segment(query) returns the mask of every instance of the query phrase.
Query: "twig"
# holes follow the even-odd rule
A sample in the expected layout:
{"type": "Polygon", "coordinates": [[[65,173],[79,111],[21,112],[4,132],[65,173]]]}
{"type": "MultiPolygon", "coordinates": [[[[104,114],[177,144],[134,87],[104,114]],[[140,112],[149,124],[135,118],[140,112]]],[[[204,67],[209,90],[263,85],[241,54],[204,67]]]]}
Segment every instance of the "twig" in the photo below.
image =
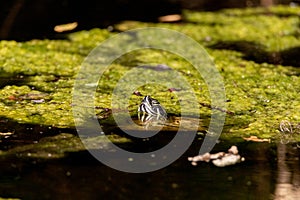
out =
{"type": "Polygon", "coordinates": [[[204,107],[210,108],[216,110],[220,110],[218,111],[224,112],[231,115],[234,115],[234,112],[220,108],[216,106],[211,106],[211,105],[206,103],[202,103],[200,102],[199,104],[204,107]]]}

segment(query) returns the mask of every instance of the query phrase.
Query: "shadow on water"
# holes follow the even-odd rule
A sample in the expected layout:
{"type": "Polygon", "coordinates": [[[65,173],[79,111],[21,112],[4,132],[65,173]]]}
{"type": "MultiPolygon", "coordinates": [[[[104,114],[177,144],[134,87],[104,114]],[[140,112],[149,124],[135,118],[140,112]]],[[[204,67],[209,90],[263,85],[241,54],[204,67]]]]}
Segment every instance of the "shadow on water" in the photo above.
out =
{"type": "Polygon", "coordinates": [[[17,75],[12,73],[4,72],[6,71],[1,68],[0,69],[0,89],[1,89],[7,85],[16,84],[17,82],[20,86],[21,85],[25,83],[27,83],[27,80],[21,75],[17,75]]]}
{"type": "Polygon", "coordinates": [[[144,0],[140,1],[134,0],[116,0],[104,1],[90,0],[82,1],[78,0],[74,1],[67,0],[61,1],[57,0],[39,1],[34,0],[30,1],[20,0],[15,1],[2,1],[0,4],[0,39],[9,39],[20,40],[20,41],[40,38],[63,39],[66,35],[54,31],[54,27],[57,25],[77,22],[78,24],[75,31],[97,28],[106,28],[111,25],[120,21],[125,20],[157,21],[158,17],[170,14],[181,14],[181,9],[178,1],[162,0],[144,0]]]}
{"type": "MultiPolygon", "coordinates": [[[[284,193],[283,189],[290,188],[289,195],[295,195],[299,193],[300,181],[299,149],[294,144],[286,144],[245,142],[240,139],[234,139],[217,143],[212,152],[226,151],[232,145],[238,146],[240,154],[247,160],[234,166],[222,168],[216,167],[210,163],[203,162],[193,167],[186,157],[197,155],[204,137],[198,135],[189,148],[181,157],[170,165],[154,172],[137,174],[133,174],[117,171],[100,163],[85,150],[80,150],[73,152],[66,152],[62,158],[44,158],[25,156],[21,156],[17,153],[4,156],[0,155],[0,197],[28,199],[145,199],[268,199],[273,198],[284,193]]],[[[130,150],[135,149],[139,152],[152,151],[154,147],[159,148],[173,138],[177,131],[163,131],[152,141],[133,140],[119,145],[130,150]]],[[[48,135],[58,135],[62,133],[71,133],[76,135],[72,129],[54,129],[46,131],[47,127],[21,125],[19,130],[28,136],[30,131],[35,135],[40,135],[40,131],[45,131],[43,137],[30,139],[37,140],[48,135]]],[[[116,135],[125,135],[119,130],[114,130],[116,135]]],[[[1,132],[5,129],[2,121],[1,132]]],[[[18,124],[6,124],[11,127],[18,124]]]]}
{"type": "Polygon", "coordinates": [[[6,118],[0,115],[0,152],[12,149],[15,147],[21,146],[29,144],[33,144],[38,143],[38,141],[45,137],[48,137],[55,136],[61,133],[68,133],[74,135],[76,135],[76,130],[71,128],[59,128],[51,126],[32,124],[25,124],[19,123],[11,119],[6,118]]]}
{"type": "Polygon", "coordinates": [[[30,87],[29,82],[30,82],[29,80],[31,76],[26,76],[22,74],[17,74],[9,73],[1,71],[0,70],[1,75],[0,76],[0,89],[4,88],[6,86],[12,85],[19,86],[26,85],[30,87]]]}
{"type": "Polygon", "coordinates": [[[221,49],[232,50],[237,51],[243,53],[244,57],[244,59],[251,60],[257,63],[267,63],[271,64],[289,66],[300,67],[300,57],[299,59],[300,51],[300,47],[296,47],[284,50],[283,51],[273,52],[265,51],[266,47],[260,44],[254,42],[242,41],[221,41],[211,46],[210,47],[210,48],[217,49],[221,49]]]}
{"type": "Polygon", "coordinates": [[[36,90],[47,93],[51,91],[50,89],[50,91],[43,89],[37,85],[35,84],[34,86],[32,79],[35,79],[33,78],[43,75],[45,75],[50,76],[45,80],[42,81],[49,83],[54,83],[59,81],[60,80],[65,80],[70,78],[70,76],[64,76],[57,74],[51,74],[47,73],[43,74],[44,73],[30,75],[26,75],[23,73],[9,73],[4,70],[1,69],[1,66],[0,69],[0,89],[2,89],[6,86],[27,86],[36,90]]]}
{"type": "MultiPolygon", "coordinates": [[[[85,30],[95,28],[107,28],[124,20],[133,20],[151,22],[159,22],[158,17],[176,14],[181,15],[183,9],[207,11],[216,11],[227,8],[241,8],[257,6],[261,6],[261,1],[244,0],[238,1],[234,0],[226,1],[210,0],[212,1],[200,0],[116,0],[104,1],[90,0],[82,1],[78,0],[74,1],[68,0],[61,1],[57,0],[40,1],[34,0],[31,1],[19,0],[13,1],[4,1],[0,2],[0,39],[4,39],[24,41],[24,40],[48,38],[51,39],[67,39],[65,34],[54,31],[54,26],[68,23],[77,22],[77,26],[73,31],[85,30]]],[[[286,0],[282,0],[279,2],[268,1],[271,3],[289,4],[291,2],[286,0]]],[[[275,13],[281,17],[287,17],[291,14],[275,13]]],[[[260,13],[269,15],[274,13],[266,12],[260,13]]]]}

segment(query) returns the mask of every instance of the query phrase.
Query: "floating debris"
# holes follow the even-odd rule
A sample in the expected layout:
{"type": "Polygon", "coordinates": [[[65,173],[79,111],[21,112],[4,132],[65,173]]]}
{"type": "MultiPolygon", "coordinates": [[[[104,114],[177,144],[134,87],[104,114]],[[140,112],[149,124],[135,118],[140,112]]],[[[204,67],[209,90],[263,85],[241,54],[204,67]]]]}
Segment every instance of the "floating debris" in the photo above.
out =
{"type": "Polygon", "coordinates": [[[44,99],[41,99],[37,100],[31,100],[32,103],[44,103],[46,101],[44,99]]]}
{"type": "Polygon", "coordinates": [[[133,94],[137,96],[144,96],[138,91],[134,91],[133,94]]]}
{"type": "Polygon", "coordinates": [[[174,92],[181,91],[183,89],[177,88],[169,88],[168,91],[170,92],[174,92]]]}
{"type": "Polygon", "coordinates": [[[68,31],[72,31],[73,30],[78,26],[78,22],[74,22],[70,23],[57,25],[54,27],[54,31],[60,33],[68,31]]]}
{"type": "Polygon", "coordinates": [[[228,149],[228,153],[223,152],[219,152],[214,154],[206,153],[202,155],[198,155],[194,157],[188,157],[188,160],[192,162],[190,163],[195,166],[196,166],[198,161],[203,161],[208,162],[212,161],[213,164],[218,167],[223,167],[236,164],[244,161],[246,159],[238,154],[238,149],[236,146],[232,146],[230,147],[232,148],[228,149]]]}
{"type": "Polygon", "coordinates": [[[229,154],[224,154],[226,155],[218,159],[212,160],[212,162],[215,166],[219,167],[223,167],[236,164],[242,162],[240,161],[244,161],[244,158],[239,155],[229,154]]]}
{"type": "Polygon", "coordinates": [[[148,69],[158,71],[165,71],[172,70],[172,68],[165,64],[157,64],[159,65],[154,66],[156,65],[147,65],[137,66],[140,68],[148,69]]]}
{"type": "Polygon", "coordinates": [[[88,87],[97,87],[98,86],[98,82],[94,83],[86,83],[85,86],[88,87]]]}
{"type": "Polygon", "coordinates": [[[223,112],[225,112],[227,114],[234,115],[234,112],[227,110],[225,110],[225,109],[210,105],[210,104],[200,102],[199,104],[204,107],[211,108],[209,109],[217,110],[223,112]]]}
{"type": "Polygon", "coordinates": [[[39,100],[44,99],[49,96],[47,93],[42,93],[38,92],[40,93],[30,92],[32,93],[28,93],[24,95],[18,97],[17,99],[20,100],[39,100]]]}
{"type": "Polygon", "coordinates": [[[243,139],[247,141],[258,142],[269,142],[270,144],[271,140],[272,139],[263,139],[259,138],[256,136],[251,136],[247,138],[244,137],[243,139]]]}
{"type": "Polygon", "coordinates": [[[14,130],[13,132],[0,132],[0,139],[2,137],[7,138],[14,134],[14,130]]]}
{"type": "Polygon", "coordinates": [[[163,22],[167,23],[174,22],[178,22],[182,20],[182,16],[179,14],[172,14],[170,15],[160,16],[158,19],[159,22],[163,22]]]}

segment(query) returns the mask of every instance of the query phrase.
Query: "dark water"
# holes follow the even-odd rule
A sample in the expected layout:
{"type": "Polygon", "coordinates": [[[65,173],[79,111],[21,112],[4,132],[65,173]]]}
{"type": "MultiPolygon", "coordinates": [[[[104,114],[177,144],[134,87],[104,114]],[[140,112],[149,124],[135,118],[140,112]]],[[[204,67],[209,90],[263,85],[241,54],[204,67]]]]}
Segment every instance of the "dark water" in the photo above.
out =
{"type": "Polygon", "coordinates": [[[200,163],[196,166],[191,165],[187,157],[196,155],[201,145],[201,140],[196,139],[189,149],[177,160],[169,166],[154,172],[135,174],[121,172],[110,168],[102,164],[85,151],[69,153],[63,158],[46,160],[34,158],[24,158],[16,156],[0,157],[0,197],[8,198],[33,199],[153,199],[276,199],[285,193],[292,199],[299,195],[300,185],[300,175],[299,150],[295,143],[286,145],[270,143],[238,142],[220,141],[213,150],[214,152],[225,151],[232,145],[237,145],[241,155],[247,160],[236,165],[223,168],[219,168],[209,163],[200,163]]]}
{"type": "Polygon", "coordinates": [[[55,25],[70,23],[75,21],[79,23],[76,31],[81,30],[91,29],[96,27],[101,28],[105,28],[124,20],[132,20],[157,22],[157,17],[173,14],[181,14],[183,9],[202,10],[218,10],[226,8],[240,8],[258,6],[269,6],[273,4],[288,4],[291,2],[299,3],[299,0],[279,0],[275,1],[269,0],[228,0],[224,1],[214,0],[129,0],[118,0],[102,1],[96,0],[74,1],[69,0],[31,1],[17,0],[19,1],[0,1],[0,39],[27,40],[39,38],[65,38],[64,34],[61,35],[54,32],[55,25]]]}

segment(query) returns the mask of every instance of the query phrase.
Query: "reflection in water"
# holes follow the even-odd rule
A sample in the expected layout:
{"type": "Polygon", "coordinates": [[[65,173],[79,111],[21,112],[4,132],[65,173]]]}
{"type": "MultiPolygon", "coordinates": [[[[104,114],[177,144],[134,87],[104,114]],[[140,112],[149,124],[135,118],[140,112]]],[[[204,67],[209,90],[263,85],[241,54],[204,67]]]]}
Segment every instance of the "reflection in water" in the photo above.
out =
{"type": "Polygon", "coordinates": [[[155,127],[163,127],[167,121],[167,119],[163,117],[150,115],[144,115],[140,118],[139,116],[139,119],[138,124],[142,126],[144,126],[145,129],[147,129],[155,127]]]}
{"type": "Polygon", "coordinates": [[[239,146],[240,154],[246,158],[245,162],[236,165],[223,168],[219,168],[209,163],[199,163],[198,166],[193,166],[187,161],[187,157],[198,153],[200,140],[195,140],[192,146],[182,157],[166,168],[151,173],[139,174],[132,174],[120,172],[105,166],[98,162],[86,151],[70,153],[64,158],[60,159],[44,160],[31,158],[21,158],[17,156],[8,158],[1,157],[0,174],[0,196],[27,199],[138,199],[269,199],[273,196],[278,199],[288,199],[286,195],[290,197],[299,195],[299,182],[300,178],[299,159],[299,152],[290,145],[278,145],[276,157],[276,145],[268,143],[240,142],[221,142],[215,146],[214,152],[218,152],[228,148],[234,144],[239,146]],[[288,160],[285,155],[289,155],[288,160]]]}
{"type": "MultiPolygon", "coordinates": [[[[277,149],[278,166],[277,177],[275,193],[275,199],[278,200],[287,200],[291,199],[292,200],[300,198],[300,178],[299,155],[291,158],[286,157],[288,156],[286,155],[292,152],[287,149],[290,148],[286,145],[284,144],[278,144],[277,149]]],[[[295,149],[297,150],[297,146],[295,149]]]]}
{"type": "MultiPolygon", "coordinates": [[[[211,163],[201,162],[196,166],[192,166],[187,158],[198,154],[203,137],[198,135],[188,150],[177,160],[167,167],[151,173],[132,174],[120,172],[103,165],[92,157],[88,151],[70,152],[63,157],[47,159],[39,157],[28,156],[30,151],[43,151],[42,153],[51,155],[51,148],[33,149],[20,148],[22,152],[16,150],[21,145],[25,145],[23,140],[35,141],[39,138],[28,138],[35,132],[40,136],[41,131],[54,136],[54,132],[46,132],[46,128],[38,126],[36,130],[18,131],[24,133],[18,136],[22,143],[14,142],[19,138],[11,137],[10,141],[1,140],[0,161],[0,197],[5,198],[38,199],[139,199],[243,199],[292,199],[299,196],[300,179],[299,150],[295,144],[278,144],[263,142],[241,141],[232,139],[227,141],[221,141],[216,145],[211,153],[217,153],[228,149],[233,145],[238,147],[240,155],[246,159],[244,162],[222,168],[218,168],[211,163]],[[16,152],[5,156],[1,153],[9,150],[16,152]],[[2,148],[7,144],[11,148],[2,148]]],[[[161,129],[160,133],[148,139],[133,140],[120,147],[138,152],[149,152],[167,144],[174,136],[183,120],[187,120],[185,129],[190,129],[187,122],[196,123],[193,119],[183,119],[179,117],[171,116],[161,129]]],[[[57,141],[53,139],[53,148],[57,148],[57,141]]],[[[63,129],[58,131],[65,133],[72,130],[63,129]]],[[[140,126],[145,134],[153,129],[146,130],[140,126]]],[[[131,127],[121,127],[125,130],[131,127]]],[[[138,119],[132,119],[137,123],[138,119]]],[[[65,137],[59,137],[61,141],[65,137]]],[[[203,127],[203,122],[199,127],[203,127]]],[[[55,131],[53,127],[50,131],[55,131]]]]}

